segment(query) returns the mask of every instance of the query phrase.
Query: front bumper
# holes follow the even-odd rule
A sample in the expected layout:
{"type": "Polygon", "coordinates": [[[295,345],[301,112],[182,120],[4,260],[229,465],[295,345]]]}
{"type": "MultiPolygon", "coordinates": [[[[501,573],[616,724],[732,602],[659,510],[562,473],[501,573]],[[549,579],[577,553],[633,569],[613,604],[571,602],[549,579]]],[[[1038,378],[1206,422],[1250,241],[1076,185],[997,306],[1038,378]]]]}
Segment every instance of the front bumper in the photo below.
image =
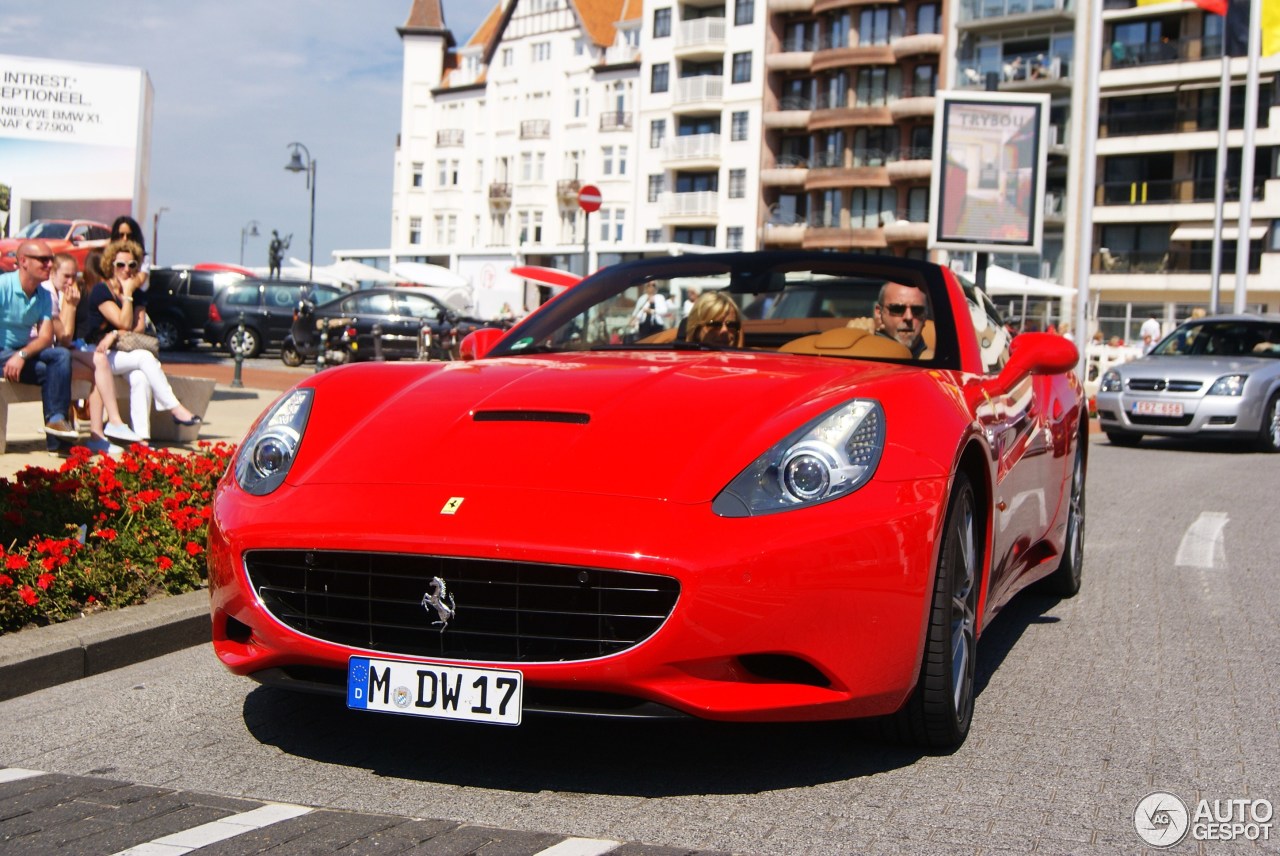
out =
{"type": "Polygon", "coordinates": [[[1242,396],[1194,396],[1154,393],[1125,392],[1099,392],[1096,397],[1096,407],[1100,425],[1104,430],[1173,436],[1254,434],[1258,431],[1260,415],[1256,409],[1249,406],[1247,398],[1242,396]],[[1138,413],[1138,407],[1153,407],[1166,413],[1138,413]],[[1180,414],[1166,412],[1171,408],[1180,409],[1180,414]]]}
{"type": "MultiPolygon", "coordinates": [[[[625,650],[570,661],[528,660],[483,661],[487,665],[521,670],[533,709],[616,714],[624,708],[742,721],[850,718],[894,712],[914,687],[919,669],[945,482],[941,479],[897,484],[874,483],[841,500],[799,511],[745,519],[720,519],[704,504],[692,506],[630,498],[409,485],[284,487],[270,498],[249,497],[225,480],[215,499],[209,553],[215,651],[233,672],[306,689],[339,689],[349,656],[368,655],[469,664],[477,660],[424,657],[335,642],[303,633],[274,616],[248,578],[244,554],[254,550],[313,550],[413,554],[520,563],[527,568],[558,566],[661,575],[678,581],[676,605],[651,635],[625,650]],[[464,497],[454,514],[440,513],[451,498],[464,497]]],[[[440,632],[423,612],[423,633],[440,632]]]]}

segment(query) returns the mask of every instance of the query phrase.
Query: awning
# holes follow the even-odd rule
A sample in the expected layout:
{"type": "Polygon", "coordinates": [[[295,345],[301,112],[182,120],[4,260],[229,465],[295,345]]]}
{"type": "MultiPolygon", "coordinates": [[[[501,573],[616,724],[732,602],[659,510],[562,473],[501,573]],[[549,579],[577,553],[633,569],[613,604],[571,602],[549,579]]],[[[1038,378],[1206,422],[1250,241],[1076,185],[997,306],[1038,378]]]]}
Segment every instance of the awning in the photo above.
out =
{"type": "MultiPolygon", "coordinates": [[[[1212,241],[1214,237],[1212,224],[1195,223],[1177,226],[1173,231],[1170,237],[1170,241],[1212,241]]],[[[1265,225],[1250,225],[1249,234],[1251,240],[1259,240],[1265,238],[1269,227],[1265,225]]],[[[1228,226],[1223,225],[1221,234],[1222,240],[1237,240],[1239,235],[1238,225],[1228,226]]]]}
{"type": "Polygon", "coordinates": [[[986,272],[985,291],[990,296],[1022,296],[1060,298],[1075,294],[1075,290],[1064,286],[1038,279],[995,265],[990,265],[986,272]]]}

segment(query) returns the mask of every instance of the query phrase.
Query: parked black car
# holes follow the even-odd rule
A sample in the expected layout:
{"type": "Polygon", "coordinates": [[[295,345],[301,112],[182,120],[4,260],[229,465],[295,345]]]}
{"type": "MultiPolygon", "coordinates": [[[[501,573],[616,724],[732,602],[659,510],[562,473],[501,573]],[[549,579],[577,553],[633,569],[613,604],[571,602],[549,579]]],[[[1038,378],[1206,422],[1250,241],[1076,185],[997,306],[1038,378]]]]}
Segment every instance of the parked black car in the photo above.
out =
{"type": "Polygon", "coordinates": [[[177,349],[201,338],[215,295],[225,286],[245,278],[243,274],[227,271],[210,271],[185,268],[153,268],[150,272],[147,291],[147,314],[154,327],[162,349],[177,349]]]}
{"type": "Polygon", "coordinates": [[[210,305],[203,335],[206,342],[242,354],[247,358],[256,356],[265,349],[278,349],[291,329],[294,312],[300,300],[307,299],[318,303],[331,301],[345,293],[339,287],[297,280],[278,280],[247,278],[222,288],[210,305]],[[245,317],[243,337],[237,333],[241,314],[245,317]]]}
{"type": "MultiPolygon", "coordinates": [[[[379,324],[381,331],[380,357],[387,360],[416,359],[420,354],[419,340],[425,327],[430,335],[422,342],[430,359],[454,359],[457,355],[457,345],[463,336],[475,329],[487,326],[503,326],[501,322],[483,320],[460,315],[426,290],[412,287],[385,287],[357,291],[317,306],[311,312],[313,323],[345,317],[357,332],[355,347],[351,353],[351,361],[368,361],[379,357],[379,349],[374,340],[373,327],[379,324]]],[[[291,348],[287,342],[282,351],[282,360],[289,365],[300,365],[304,359],[314,358],[315,348],[291,348]]]]}

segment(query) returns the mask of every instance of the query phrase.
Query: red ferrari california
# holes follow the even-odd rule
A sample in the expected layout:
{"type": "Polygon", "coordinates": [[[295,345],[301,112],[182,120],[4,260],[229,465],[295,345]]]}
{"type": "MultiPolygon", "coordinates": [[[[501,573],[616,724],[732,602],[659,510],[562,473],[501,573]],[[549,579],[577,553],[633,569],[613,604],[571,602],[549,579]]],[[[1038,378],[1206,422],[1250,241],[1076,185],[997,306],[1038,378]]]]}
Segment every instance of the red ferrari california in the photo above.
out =
{"type": "Polygon", "coordinates": [[[944,267],[889,257],[793,252],[757,252],[663,258],[612,265],[566,290],[510,331],[478,330],[466,344],[471,361],[348,365],[311,376],[276,401],[250,431],[216,493],[208,550],[215,652],[228,669],[272,685],[333,694],[357,710],[515,725],[534,712],[779,721],[884,717],[899,738],[928,747],[951,748],[965,740],[973,714],[975,649],[986,626],[1015,593],[1039,579],[1066,597],[1081,585],[1087,428],[1074,344],[1056,335],[1028,333],[1009,341],[991,302],[944,267]]]}

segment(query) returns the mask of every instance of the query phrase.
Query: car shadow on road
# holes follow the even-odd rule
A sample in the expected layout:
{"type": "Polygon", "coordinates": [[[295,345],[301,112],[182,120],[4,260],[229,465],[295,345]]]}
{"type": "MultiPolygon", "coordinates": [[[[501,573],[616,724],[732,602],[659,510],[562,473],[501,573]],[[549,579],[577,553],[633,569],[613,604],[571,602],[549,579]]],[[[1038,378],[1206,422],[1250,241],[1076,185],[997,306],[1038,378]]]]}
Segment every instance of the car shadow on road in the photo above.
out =
{"type": "MultiPolygon", "coordinates": [[[[927,753],[888,741],[878,721],[758,724],[719,723],[694,720],[611,720],[531,715],[515,728],[346,710],[342,699],[257,687],[244,698],[243,719],[252,738],[294,756],[325,763],[366,769],[382,777],[515,792],[554,791],[641,797],[757,793],[847,780],[908,767],[927,753]]],[[[1011,603],[982,639],[976,666],[979,693],[1029,625],[1057,619],[1044,615],[1057,599],[1024,594],[1011,603]]],[[[979,707],[974,733],[1001,725],[979,707]]]]}

